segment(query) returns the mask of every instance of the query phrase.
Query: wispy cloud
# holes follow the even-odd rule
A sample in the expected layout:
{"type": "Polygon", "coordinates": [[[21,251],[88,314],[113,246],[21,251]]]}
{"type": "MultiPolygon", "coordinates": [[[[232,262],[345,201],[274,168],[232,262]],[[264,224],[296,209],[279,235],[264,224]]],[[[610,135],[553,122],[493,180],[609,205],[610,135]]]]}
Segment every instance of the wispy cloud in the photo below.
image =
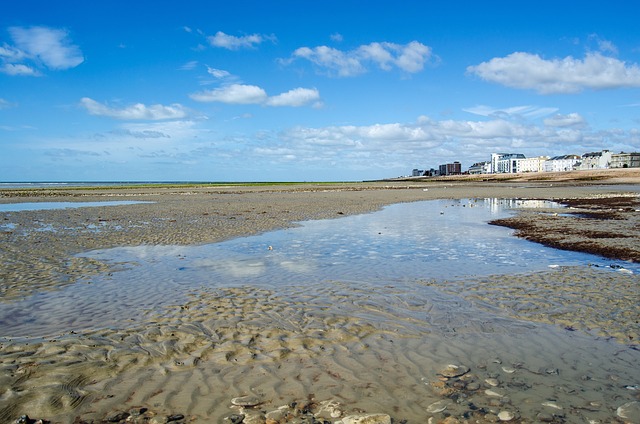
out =
{"type": "Polygon", "coordinates": [[[183,65],[179,67],[179,70],[186,70],[184,71],[192,70],[196,68],[198,64],[198,61],[190,61],[183,64],[183,65]]]}
{"type": "Polygon", "coordinates": [[[0,110],[4,109],[8,109],[14,107],[14,104],[2,98],[0,98],[0,110]]]}
{"type": "Polygon", "coordinates": [[[98,102],[90,98],[85,97],[81,99],[80,104],[87,110],[90,115],[103,116],[124,120],[157,120],[180,119],[188,115],[186,108],[179,104],[174,104],[167,106],[158,104],[147,106],[141,103],[136,104],[121,108],[114,108],[98,102]]]}
{"type": "Polygon", "coordinates": [[[587,53],[584,59],[576,59],[570,56],[562,59],[556,59],[546,60],[535,54],[521,52],[517,52],[501,58],[495,58],[475,66],[468,66],[467,71],[478,76],[484,80],[504,85],[508,87],[534,90],[541,94],[565,94],[578,93],[586,89],[602,90],[619,88],[640,87],[640,67],[636,64],[628,64],[621,60],[598,53],[587,53]]]}
{"type": "Polygon", "coordinates": [[[281,106],[300,107],[311,103],[318,107],[320,99],[320,95],[318,89],[296,88],[284,93],[275,96],[269,97],[264,89],[258,86],[242,84],[230,84],[222,87],[210,90],[206,90],[189,95],[193,100],[201,102],[218,102],[230,104],[256,104],[276,107],[281,106]]]}
{"type": "Polygon", "coordinates": [[[85,60],[79,47],[71,42],[69,33],[65,30],[39,26],[32,27],[9,27],[8,31],[15,45],[4,44],[0,49],[1,72],[11,75],[34,76],[43,75],[38,68],[45,68],[53,70],[63,70],[76,67],[85,60]]]}
{"type": "Polygon", "coordinates": [[[361,46],[353,50],[345,51],[326,46],[308,47],[300,47],[294,51],[291,58],[282,62],[286,64],[296,59],[305,59],[313,63],[326,73],[342,77],[351,77],[367,72],[372,64],[383,70],[388,71],[397,68],[405,72],[412,73],[420,72],[427,62],[437,60],[430,47],[416,41],[403,45],[387,42],[376,42],[361,46]]]}
{"type": "Polygon", "coordinates": [[[237,50],[245,48],[253,48],[267,40],[275,41],[275,37],[272,35],[265,35],[255,34],[240,36],[229,35],[219,30],[215,35],[207,37],[209,44],[214,47],[224,48],[230,50],[237,50]]]}
{"type": "Polygon", "coordinates": [[[232,74],[225,70],[218,69],[210,67],[207,67],[207,73],[211,75],[218,79],[227,79],[233,77],[232,74]]]}
{"type": "Polygon", "coordinates": [[[558,111],[558,108],[552,107],[540,107],[528,105],[508,107],[506,108],[497,108],[485,105],[479,105],[472,107],[462,109],[465,111],[476,115],[488,117],[508,119],[513,117],[518,118],[533,119],[538,118],[552,114],[558,111]]]}

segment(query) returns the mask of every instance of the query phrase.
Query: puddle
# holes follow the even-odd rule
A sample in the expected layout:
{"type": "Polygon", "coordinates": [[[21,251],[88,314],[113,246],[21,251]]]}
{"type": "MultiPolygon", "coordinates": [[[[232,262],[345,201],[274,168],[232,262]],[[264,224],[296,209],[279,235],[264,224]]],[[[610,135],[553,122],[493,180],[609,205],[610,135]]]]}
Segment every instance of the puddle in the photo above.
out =
{"type": "Polygon", "coordinates": [[[93,207],[116,206],[137,204],[144,203],[152,203],[154,202],[132,201],[104,201],[102,202],[46,202],[10,203],[0,204],[0,212],[10,212],[31,211],[46,210],[69,209],[88,207],[93,207]]]}
{"type": "Polygon", "coordinates": [[[311,286],[331,281],[360,282],[372,287],[403,283],[409,292],[421,290],[414,282],[429,280],[447,280],[488,275],[532,272],[560,266],[585,265],[611,266],[611,262],[593,255],[553,249],[513,237],[510,229],[488,225],[488,221],[505,216],[512,205],[522,206],[522,201],[488,200],[442,200],[393,205],[374,213],[327,220],[304,222],[302,226],[224,242],[197,246],[145,246],[116,248],[87,252],[81,256],[112,264],[118,271],[75,284],[54,292],[40,293],[9,305],[0,304],[0,321],[5,335],[43,335],[71,329],[76,331],[103,326],[117,327],[121,323],[140,319],[142,310],[154,311],[185,301],[187,294],[199,290],[250,285],[275,290],[287,287],[311,286]]]}

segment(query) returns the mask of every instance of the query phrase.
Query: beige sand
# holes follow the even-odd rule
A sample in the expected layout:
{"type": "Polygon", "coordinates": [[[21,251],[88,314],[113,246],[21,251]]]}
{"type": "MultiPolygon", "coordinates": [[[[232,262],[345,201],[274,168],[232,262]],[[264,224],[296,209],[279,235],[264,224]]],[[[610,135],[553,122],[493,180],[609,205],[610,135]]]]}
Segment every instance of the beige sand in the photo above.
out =
{"type": "MultiPolygon", "coordinates": [[[[552,420],[568,422],[636,422],[634,418],[621,418],[618,407],[633,414],[639,399],[638,350],[627,348],[638,341],[638,276],[600,269],[563,269],[527,276],[500,277],[438,285],[432,297],[404,299],[401,290],[389,287],[377,294],[357,284],[340,283],[277,293],[249,286],[193,293],[190,302],[146,315],[142,323],[75,334],[61,333],[42,339],[0,339],[0,422],[11,422],[23,413],[57,422],[73,422],[75,417],[98,422],[121,411],[148,408],[138,419],[159,419],[182,413],[175,422],[221,422],[235,413],[243,413],[245,422],[284,422],[310,414],[332,421],[350,414],[381,412],[397,420],[447,422],[473,417],[476,422],[492,422],[513,413],[517,422],[552,420]],[[445,378],[438,374],[450,363],[464,364],[472,370],[463,377],[445,378]],[[259,406],[233,406],[232,397],[256,396],[259,406]],[[555,314],[546,314],[551,297],[557,306],[555,314]],[[521,318],[521,323],[504,320],[500,316],[521,318]],[[296,401],[297,407],[275,411],[296,401]],[[613,340],[594,340],[590,333],[613,340]],[[580,293],[591,293],[586,304],[580,293]],[[550,329],[537,322],[554,324],[550,329]]],[[[104,264],[72,256],[90,249],[130,245],[208,243],[289,226],[298,221],[369,212],[393,203],[445,198],[530,198],[565,199],[638,193],[638,175],[616,175],[615,186],[598,182],[409,182],[249,187],[207,187],[15,192],[0,194],[2,202],[140,200],[156,203],[123,206],[0,214],[1,229],[0,286],[2,301],[8,302],[45,290],[52,290],[110,269],[104,264]]],[[[608,232],[638,235],[621,223],[638,215],[630,212],[623,219],[602,221],[608,232]]],[[[581,226],[581,220],[572,219],[568,225],[581,226]]]]}

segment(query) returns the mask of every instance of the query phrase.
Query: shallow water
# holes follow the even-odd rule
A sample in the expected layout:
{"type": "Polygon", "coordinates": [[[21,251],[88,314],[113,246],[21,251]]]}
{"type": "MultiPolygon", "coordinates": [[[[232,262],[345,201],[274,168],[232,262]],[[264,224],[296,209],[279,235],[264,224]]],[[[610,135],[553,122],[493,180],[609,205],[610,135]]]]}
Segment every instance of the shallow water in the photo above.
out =
{"type": "MultiPolygon", "coordinates": [[[[18,302],[0,304],[0,327],[4,336],[26,337],[51,336],[87,330],[87,335],[41,348],[45,355],[75,358],[82,352],[87,358],[102,350],[108,351],[109,364],[120,363],[115,351],[152,364],[125,371],[96,389],[110,395],[94,400],[93,410],[109,410],[129,402],[142,406],[151,402],[198,417],[205,423],[231,413],[227,403],[234,396],[252,394],[264,398],[266,410],[312,395],[319,400],[337,400],[350,408],[385,413],[410,422],[425,422],[425,418],[479,413],[496,415],[506,410],[533,422],[549,418],[555,422],[615,422],[617,408],[639,399],[640,352],[628,346],[559,327],[509,318],[496,310],[485,309],[437,287],[447,281],[501,274],[525,274],[558,266],[620,265],[637,274],[640,270],[627,263],[616,263],[591,255],[552,249],[513,237],[510,229],[487,225],[488,221],[507,215],[510,207],[553,207],[550,203],[490,200],[444,200],[395,205],[371,214],[302,223],[300,227],[203,246],[145,246],[91,251],[83,256],[113,264],[113,271],[49,293],[40,293],[18,302]],[[440,392],[438,372],[452,363],[468,366],[479,388],[440,392]],[[429,413],[434,402],[445,402],[447,410],[429,413]],[[485,383],[487,378],[497,381],[497,388],[485,383]],[[111,327],[114,331],[92,331],[111,327]]],[[[93,361],[84,366],[74,359],[68,373],[100,373],[93,361]]]]}
{"type": "Polygon", "coordinates": [[[122,323],[141,319],[140,311],[153,311],[185,301],[186,295],[199,289],[251,285],[275,290],[287,286],[301,286],[330,281],[347,281],[376,286],[404,282],[408,291],[424,290],[413,284],[418,280],[440,280],[489,275],[530,272],[561,266],[597,264],[604,267],[612,263],[593,255],[552,249],[513,237],[510,229],[488,225],[488,221],[505,216],[512,207],[554,207],[551,202],[486,199],[482,200],[443,200],[393,205],[379,212],[336,219],[305,222],[299,227],[219,243],[196,246],[147,246],[115,248],[88,252],[83,256],[112,264],[117,271],[50,292],[42,292],[10,305],[0,304],[0,322],[4,336],[42,336],[64,331],[118,326],[122,323]]]}
{"type": "Polygon", "coordinates": [[[119,206],[124,205],[129,205],[143,203],[151,203],[153,202],[133,201],[102,201],[98,202],[36,202],[14,203],[10,203],[0,204],[0,212],[9,212],[32,211],[46,210],[69,209],[87,207],[119,206]]]}

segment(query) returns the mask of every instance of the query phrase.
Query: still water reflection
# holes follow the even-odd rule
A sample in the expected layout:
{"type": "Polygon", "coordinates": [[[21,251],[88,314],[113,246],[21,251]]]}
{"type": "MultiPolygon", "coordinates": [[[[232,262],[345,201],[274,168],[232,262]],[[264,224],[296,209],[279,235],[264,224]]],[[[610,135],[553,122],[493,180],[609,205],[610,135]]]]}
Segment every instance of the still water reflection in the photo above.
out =
{"type": "Polygon", "coordinates": [[[489,199],[485,200],[442,200],[393,205],[375,213],[302,223],[301,227],[277,231],[220,243],[196,246],[147,246],[115,248],[88,252],[84,256],[113,264],[118,271],[75,284],[54,292],[38,294],[10,305],[0,304],[0,314],[4,335],[30,334],[48,334],[61,328],[74,329],[116,326],[128,320],[138,320],[141,311],[159,309],[182,302],[189,293],[204,287],[258,286],[276,290],[280,287],[313,285],[326,281],[360,282],[372,287],[402,283],[409,290],[421,290],[413,282],[420,280],[441,280],[483,275],[530,272],[556,266],[597,264],[603,266],[611,262],[596,256],[552,249],[513,237],[512,230],[486,224],[490,220],[506,216],[512,207],[555,207],[547,201],[541,204],[489,199]]]}

